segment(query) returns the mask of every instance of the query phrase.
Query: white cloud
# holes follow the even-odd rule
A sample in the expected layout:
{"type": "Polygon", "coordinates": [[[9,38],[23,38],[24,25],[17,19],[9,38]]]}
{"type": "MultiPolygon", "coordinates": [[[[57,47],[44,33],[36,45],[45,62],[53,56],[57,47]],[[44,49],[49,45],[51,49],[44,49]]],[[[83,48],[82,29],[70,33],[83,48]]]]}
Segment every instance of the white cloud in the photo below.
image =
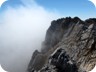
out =
{"type": "MultiPolygon", "coordinates": [[[[21,6],[20,6],[17,8],[12,8],[10,7],[6,10],[0,15],[0,63],[3,67],[5,69],[10,72],[27,72],[25,71],[32,55],[32,52],[37,49],[40,50],[42,41],[43,41],[46,33],[46,31],[50,25],[51,21],[54,19],[58,18],[59,17],[59,13],[58,15],[57,13],[53,11],[49,11],[38,5],[34,2],[31,2],[34,4],[30,5],[29,4],[30,2],[26,4],[26,2],[23,2],[27,5],[25,7],[21,6]]],[[[25,0],[27,1],[29,0],[25,0]]]]}
{"type": "Polygon", "coordinates": [[[4,70],[1,66],[0,64],[0,72],[8,72],[4,70]]]}
{"type": "Polygon", "coordinates": [[[96,72],[96,66],[90,71],[91,72],[96,72]]]}

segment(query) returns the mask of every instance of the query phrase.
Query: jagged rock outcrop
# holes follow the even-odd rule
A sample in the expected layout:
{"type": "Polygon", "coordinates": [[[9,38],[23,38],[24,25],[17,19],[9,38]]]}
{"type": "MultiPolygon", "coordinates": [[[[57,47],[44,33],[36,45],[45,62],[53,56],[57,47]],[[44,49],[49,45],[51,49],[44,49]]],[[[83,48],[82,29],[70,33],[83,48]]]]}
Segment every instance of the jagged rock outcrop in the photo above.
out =
{"type": "Polygon", "coordinates": [[[42,47],[41,52],[39,52],[36,50],[33,55],[28,66],[28,72],[59,72],[87,72],[93,69],[96,63],[96,18],[91,18],[84,21],[83,21],[77,17],[72,18],[70,17],[65,17],[67,18],[63,18],[56,20],[52,21],[51,25],[47,31],[46,35],[45,40],[42,47]]]}

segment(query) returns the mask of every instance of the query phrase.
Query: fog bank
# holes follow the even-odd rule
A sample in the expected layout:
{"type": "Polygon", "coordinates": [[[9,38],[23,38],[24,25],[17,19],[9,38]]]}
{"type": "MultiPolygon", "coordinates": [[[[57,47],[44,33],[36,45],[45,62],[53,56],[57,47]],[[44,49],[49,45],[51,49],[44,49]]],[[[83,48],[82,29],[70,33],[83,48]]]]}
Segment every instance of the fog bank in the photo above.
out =
{"type": "Polygon", "coordinates": [[[57,19],[60,15],[57,13],[53,11],[49,11],[44,8],[45,7],[39,6],[34,0],[32,3],[27,1],[28,0],[22,0],[22,2],[26,5],[24,6],[20,5],[19,7],[13,8],[9,6],[4,12],[0,14],[0,63],[4,69],[8,71],[9,72],[26,72],[26,69],[27,67],[33,52],[37,49],[40,50],[42,41],[44,41],[45,36],[46,32],[46,31],[50,25],[50,24],[53,19],[57,19]],[[29,4],[30,3],[32,4],[29,4]]]}

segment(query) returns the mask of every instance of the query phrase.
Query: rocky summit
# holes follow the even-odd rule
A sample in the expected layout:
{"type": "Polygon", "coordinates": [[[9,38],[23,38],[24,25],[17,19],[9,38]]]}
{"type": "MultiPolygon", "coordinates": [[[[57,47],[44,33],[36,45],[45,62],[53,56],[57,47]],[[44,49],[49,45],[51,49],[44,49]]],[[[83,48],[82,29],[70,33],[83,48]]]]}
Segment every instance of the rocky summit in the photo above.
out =
{"type": "Polygon", "coordinates": [[[28,66],[28,67],[27,71],[30,72],[88,72],[94,68],[96,63],[96,18],[91,18],[84,20],[79,19],[81,18],[75,17],[73,18],[69,17],[65,17],[67,18],[63,18],[56,20],[52,21],[50,26],[47,31],[46,34],[45,40],[42,45],[41,51],[40,53],[37,49],[33,54],[32,57],[28,66]]]}

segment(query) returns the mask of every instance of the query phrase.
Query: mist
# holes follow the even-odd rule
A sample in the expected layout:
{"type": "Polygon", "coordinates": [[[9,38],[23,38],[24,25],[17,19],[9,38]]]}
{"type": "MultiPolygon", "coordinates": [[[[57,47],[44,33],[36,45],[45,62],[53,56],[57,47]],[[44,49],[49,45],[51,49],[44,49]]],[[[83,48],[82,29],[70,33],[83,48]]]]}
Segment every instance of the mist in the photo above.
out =
{"type": "Polygon", "coordinates": [[[48,10],[41,6],[36,3],[35,1],[29,2],[31,0],[20,0],[26,5],[21,5],[15,8],[9,6],[9,7],[0,14],[0,63],[1,65],[6,71],[11,72],[26,72],[27,67],[30,60],[33,52],[34,52],[34,50],[38,49],[40,52],[42,42],[43,42],[45,37],[46,31],[50,25],[51,21],[58,18],[59,16],[60,18],[60,15],[54,11],[52,11],[48,10]]]}

